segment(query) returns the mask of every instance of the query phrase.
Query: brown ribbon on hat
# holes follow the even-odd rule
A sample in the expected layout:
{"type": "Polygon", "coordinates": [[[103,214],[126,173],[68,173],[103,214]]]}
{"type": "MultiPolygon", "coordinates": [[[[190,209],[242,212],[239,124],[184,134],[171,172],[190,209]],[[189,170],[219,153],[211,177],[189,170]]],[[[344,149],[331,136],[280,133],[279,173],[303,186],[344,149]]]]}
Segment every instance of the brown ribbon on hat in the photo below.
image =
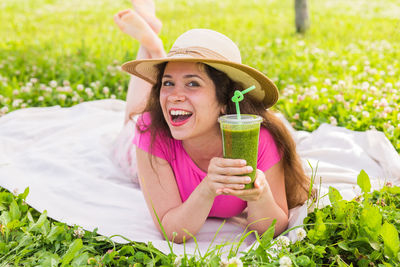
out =
{"type": "Polygon", "coordinates": [[[215,59],[219,60],[230,61],[229,60],[218,53],[207,48],[194,46],[194,47],[181,48],[173,47],[171,49],[167,55],[167,57],[172,57],[176,55],[188,55],[199,58],[210,59],[215,59]]]}

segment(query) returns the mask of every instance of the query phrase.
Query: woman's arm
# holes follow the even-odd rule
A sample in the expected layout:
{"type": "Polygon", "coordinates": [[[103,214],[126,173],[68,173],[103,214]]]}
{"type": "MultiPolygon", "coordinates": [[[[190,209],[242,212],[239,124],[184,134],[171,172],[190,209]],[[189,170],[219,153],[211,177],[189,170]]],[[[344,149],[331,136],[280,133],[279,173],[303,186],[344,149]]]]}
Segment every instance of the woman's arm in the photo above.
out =
{"type": "Polygon", "coordinates": [[[260,170],[257,170],[255,184],[253,189],[240,190],[224,189],[222,190],[224,194],[236,196],[248,202],[248,211],[247,222],[251,230],[256,230],[260,234],[264,233],[272,223],[273,219],[277,220],[275,227],[275,236],[281,233],[287,228],[288,222],[288,209],[286,197],[284,178],[284,173],[281,161],[274,165],[264,173],[260,170]]]}
{"type": "Polygon", "coordinates": [[[137,158],[139,181],[148,207],[152,216],[154,222],[161,233],[161,228],[154,213],[155,211],[170,241],[174,238],[174,242],[178,243],[182,243],[185,237],[186,241],[191,237],[185,233],[184,228],[191,234],[195,235],[203,225],[209,213],[213,203],[214,198],[207,192],[201,184],[197,187],[186,201],[182,203],[174,174],[169,164],[166,160],[154,157],[149,158],[149,154],[138,148],[136,150],[137,158]],[[151,158],[154,159],[152,163],[154,170],[150,163],[151,158]],[[177,235],[173,237],[175,231],[177,235]]]}
{"type": "Polygon", "coordinates": [[[148,153],[138,148],[136,150],[139,179],[144,196],[154,222],[161,233],[161,228],[154,213],[155,211],[169,239],[177,243],[182,243],[185,237],[187,241],[190,237],[185,230],[194,236],[205,223],[214,201],[215,197],[220,193],[222,188],[228,188],[233,190],[242,189],[246,181],[246,177],[236,175],[252,172],[246,166],[244,161],[240,160],[217,158],[213,158],[210,162],[207,175],[191,194],[187,200],[182,203],[172,168],[167,161],[156,157],[149,157],[148,153]],[[174,232],[178,234],[175,237],[174,232]],[[153,160],[151,165],[150,160],[153,160]]]}
{"type": "Polygon", "coordinates": [[[281,161],[274,165],[264,173],[260,170],[257,170],[257,179],[255,187],[262,191],[258,200],[248,201],[248,224],[252,224],[248,227],[253,230],[257,230],[260,234],[265,232],[272,223],[273,219],[277,220],[275,227],[275,237],[287,229],[288,221],[288,207],[287,203],[284,179],[284,172],[281,161]],[[253,223],[258,220],[260,220],[259,222],[253,223]],[[262,220],[266,218],[268,220],[262,220]]]}

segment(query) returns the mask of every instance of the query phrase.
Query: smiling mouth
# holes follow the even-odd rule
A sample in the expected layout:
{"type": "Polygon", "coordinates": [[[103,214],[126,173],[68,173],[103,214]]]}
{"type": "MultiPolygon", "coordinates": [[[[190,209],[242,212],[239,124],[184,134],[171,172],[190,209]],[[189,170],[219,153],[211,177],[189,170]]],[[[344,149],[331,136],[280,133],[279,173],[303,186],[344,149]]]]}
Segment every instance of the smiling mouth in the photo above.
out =
{"type": "Polygon", "coordinates": [[[193,113],[187,111],[181,110],[170,110],[170,112],[171,122],[175,125],[180,125],[184,122],[188,120],[193,114],[193,113]]]}

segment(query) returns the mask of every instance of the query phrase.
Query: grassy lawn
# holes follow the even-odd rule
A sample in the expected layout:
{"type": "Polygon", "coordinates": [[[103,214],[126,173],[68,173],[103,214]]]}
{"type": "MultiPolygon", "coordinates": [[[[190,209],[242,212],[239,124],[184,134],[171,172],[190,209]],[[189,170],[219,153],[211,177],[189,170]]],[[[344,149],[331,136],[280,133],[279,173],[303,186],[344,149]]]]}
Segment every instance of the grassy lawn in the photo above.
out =
{"type": "MultiPolygon", "coordinates": [[[[347,1],[343,0],[309,0],[311,27],[305,36],[294,34],[294,1],[262,0],[191,0],[156,0],[158,17],[165,23],[160,35],[168,51],[177,36],[190,28],[210,28],[222,32],[234,40],[241,49],[243,62],[262,71],[274,80],[280,89],[281,97],[275,108],[284,114],[296,129],[312,131],[324,122],[360,131],[375,129],[382,131],[400,153],[400,16],[400,2],[396,0],[347,1]]],[[[17,109],[57,105],[71,106],[84,101],[108,98],[125,99],[129,76],[119,71],[120,64],[134,58],[139,44],[126,36],[114,25],[112,17],[119,10],[130,7],[129,0],[2,0],[0,6],[0,116],[17,109]]],[[[58,264],[86,265],[172,265],[177,255],[165,255],[156,251],[150,244],[117,245],[90,232],[79,232],[79,227],[72,228],[53,221],[36,212],[23,203],[24,194],[16,196],[2,189],[0,193],[0,265],[19,264],[54,266],[58,264]]],[[[386,187],[380,192],[370,193],[365,189],[364,201],[343,202],[334,190],[330,191],[334,206],[310,215],[307,220],[311,224],[304,245],[292,244],[290,256],[294,266],[313,266],[305,257],[319,265],[358,264],[365,267],[368,262],[400,264],[398,234],[400,230],[399,191],[394,187],[386,187]],[[334,223],[358,225],[356,237],[342,229],[332,227],[334,223]],[[342,215],[352,210],[358,221],[346,223],[342,215]],[[361,222],[363,218],[378,217],[382,220],[364,226],[361,222]],[[324,223],[329,219],[333,220],[327,227],[324,223]],[[322,233],[320,237],[311,231],[322,233]],[[302,256],[304,261],[296,260],[302,256]]],[[[246,263],[255,262],[277,266],[284,250],[276,257],[265,256],[271,240],[266,234],[260,242],[261,246],[245,255],[234,255],[246,263]]],[[[220,266],[220,257],[216,254],[202,260],[188,256],[183,258],[183,265],[220,266]]]]}

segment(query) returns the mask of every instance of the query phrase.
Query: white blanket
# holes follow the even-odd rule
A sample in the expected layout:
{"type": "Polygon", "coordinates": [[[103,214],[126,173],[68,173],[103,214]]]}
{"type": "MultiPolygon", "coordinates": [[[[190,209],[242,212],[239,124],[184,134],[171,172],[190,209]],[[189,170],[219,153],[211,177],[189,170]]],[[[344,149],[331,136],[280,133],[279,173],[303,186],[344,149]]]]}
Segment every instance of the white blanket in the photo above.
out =
{"type": "MultiPolygon", "coordinates": [[[[108,236],[121,235],[134,241],[149,242],[162,251],[168,253],[170,248],[154,226],[140,190],[123,171],[113,163],[111,155],[115,140],[123,124],[125,102],[120,100],[99,100],[76,105],[70,108],[51,107],[22,109],[10,113],[0,118],[0,186],[12,191],[16,190],[21,192],[29,185],[30,191],[26,202],[42,213],[46,209],[50,218],[72,225],[79,225],[88,230],[98,229],[98,233],[108,236]]],[[[357,175],[363,168],[370,176],[373,189],[377,189],[387,181],[400,185],[400,157],[384,134],[376,131],[356,132],[325,124],[312,133],[293,130],[286,120],[282,118],[292,132],[307,173],[311,174],[310,164],[315,170],[318,161],[316,177],[317,188],[322,180],[320,196],[327,192],[330,185],[336,187],[347,200],[359,194],[356,184],[357,175]]],[[[194,253],[197,246],[200,252],[204,253],[210,245],[218,228],[223,221],[216,219],[209,219],[196,236],[198,245],[192,240],[183,245],[173,244],[175,254],[182,254],[185,248],[187,253],[194,253]]],[[[214,244],[237,240],[243,232],[235,217],[227,221],[217,235],[214,244]]],[[[290,226],[301,224],[308,208],[304,206],[291,210],[290,226]]],[[[254,236],[249,236],[240,248],[245,248],[254,242],[254,236]]],[[[327,197],[321,199],[320,205],[328,204],[327,197]]],[[[125,242],[123,238],[115,237],[116,242],[125,242]]]]}

